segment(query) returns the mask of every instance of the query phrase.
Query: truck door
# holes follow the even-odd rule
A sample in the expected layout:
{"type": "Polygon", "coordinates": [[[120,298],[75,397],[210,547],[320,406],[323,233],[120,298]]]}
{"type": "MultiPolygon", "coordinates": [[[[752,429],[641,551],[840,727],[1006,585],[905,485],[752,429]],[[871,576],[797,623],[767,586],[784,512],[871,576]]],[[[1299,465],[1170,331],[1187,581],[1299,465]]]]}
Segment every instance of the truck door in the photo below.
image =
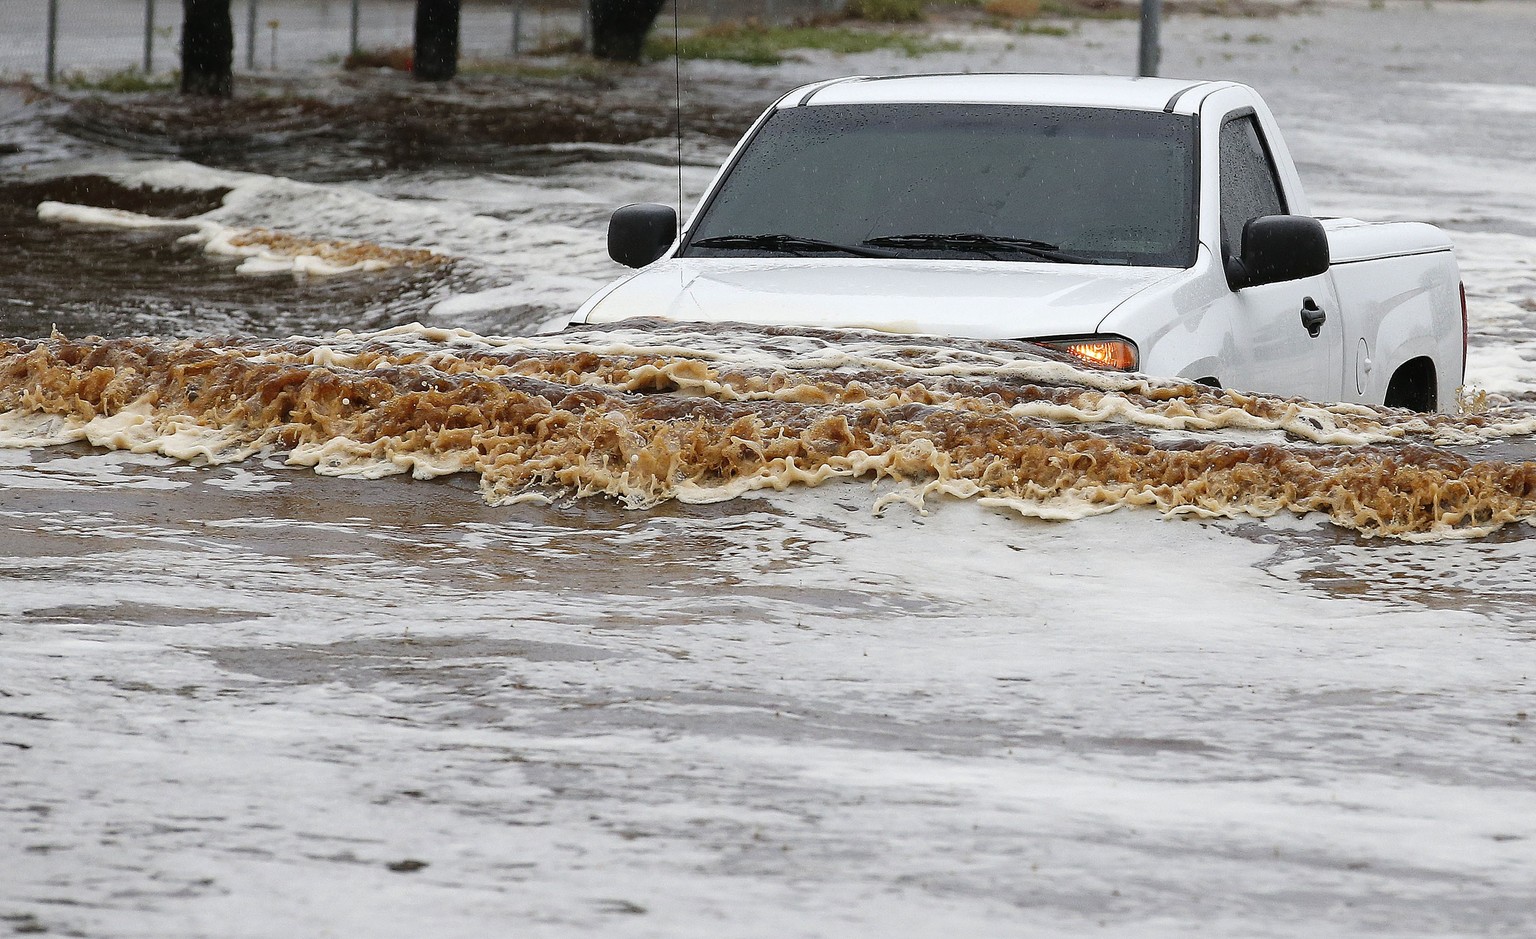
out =
{"type": "MultiPolygon", "coordinates": [[[[1342,318],[1329,274],[1314,277],[1247,288],[1232,293],[1226,300],[1232,326],[1234,375],[1221,378],[1234,388],[1332,402],[1342,398],[1342,318]],[[1313,335],[1319,311],[1323,317],[1321,328],[1313,335]]],[[[1240,250],[1243,225],[1252,218],[1289,212],[1262,129],[1251,110],[1226,116],[1220,130],[1218,171],[1223,262],[1240,250]]]]}

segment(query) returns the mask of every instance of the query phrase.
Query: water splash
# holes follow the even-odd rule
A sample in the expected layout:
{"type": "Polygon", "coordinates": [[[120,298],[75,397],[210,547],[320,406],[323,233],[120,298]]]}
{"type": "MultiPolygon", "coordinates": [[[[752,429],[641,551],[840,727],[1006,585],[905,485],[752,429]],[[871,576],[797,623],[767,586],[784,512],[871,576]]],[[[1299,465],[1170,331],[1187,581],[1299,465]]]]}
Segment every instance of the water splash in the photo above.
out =
{"type": "Polygon", "coordinates": [[[1286,400],[1079,367],[1026,344],[795,329],[631,321],[610,327],[507,340],[414,325],[373,333],[281,341],[51,338],[0,342],[0,446],[36,446],[76,441],[218,465],[273,450],[322,474],[375,478],[408,472],[420,478],[463,472],[479,474],[483,496],[493,504],[600,494],[639,508],[670,499],[698,503],[728,500],[754,490],[854,477],[885,484],[874,506],[950,495],[1049,519],[1070,519],[1136,505],[1201,517],[1316,513],[1366,535],[1417,539],[1476,536],[1536,515],[1536,462],[1476,461],[1452,448],[1536,431],[1530,416],[1487,414],[1459,418],[1286,400]]]}

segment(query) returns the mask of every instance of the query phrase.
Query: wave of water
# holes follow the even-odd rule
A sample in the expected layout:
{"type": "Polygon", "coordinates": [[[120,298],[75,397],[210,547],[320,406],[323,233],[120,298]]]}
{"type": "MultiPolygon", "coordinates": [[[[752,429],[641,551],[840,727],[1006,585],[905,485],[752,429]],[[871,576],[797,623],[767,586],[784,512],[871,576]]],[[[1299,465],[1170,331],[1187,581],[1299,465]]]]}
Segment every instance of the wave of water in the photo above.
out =
{"type": "Polygon", "coordinates": [[[336,476],[476,474],[490,503],[600,494],[639,508],[672,499],[693,503],[719,502],[755,490],[857,477],[895,485],[875,506],[942,495],[1011,508],[1027,516],[1065,520],[1133,504],[1202,517],[1317,513],[1362,534],[1425,538],[1478,535],[1536,515],[1536,463],[1473,459],[1450,448],[1536,432],[1531,415],[1449,417],[1281,399],[1079,368],[1028,345],[730,325],[723,327],[632,321],[615,327],[513,339],[487,339],[466,331],[405,327],[375,333],[264,342],[226,339],[20,340],[0,344],[1,444],[28,447],[78,441],[220,465],[277,448],[293,464],[336,476]]]}

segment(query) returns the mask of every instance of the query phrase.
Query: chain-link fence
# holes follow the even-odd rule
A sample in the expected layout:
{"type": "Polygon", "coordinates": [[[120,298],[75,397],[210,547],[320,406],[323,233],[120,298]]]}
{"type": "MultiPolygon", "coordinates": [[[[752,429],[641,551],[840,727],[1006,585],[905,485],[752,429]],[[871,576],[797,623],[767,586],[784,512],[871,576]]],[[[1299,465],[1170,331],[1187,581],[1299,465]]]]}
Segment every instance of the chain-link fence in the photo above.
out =
{"type": "MultiPolygon", "coordinates": [[[[0,0],[0,76],[36,76],[50,82],[74,74],[135,70],[149,76],[166,74],[179,66],[180,0],[0,0]]],[[[232,0],[236,70],[258,71],[338,65],[355,52],[408,48],[413,42],[415,0],[232,0]]],[[[461,55],[467,59],[499,59],[582,43],[588,34],[585,0],[465,0],[461,10],[461,55]]],[[[678,17],[687,25],[753,18],[766,23],[786,23],[840,10],[843,0],[676,0],[678,17]]],[[[657,20],[670,26],[674,11],[669,3],[657,20]]]]}

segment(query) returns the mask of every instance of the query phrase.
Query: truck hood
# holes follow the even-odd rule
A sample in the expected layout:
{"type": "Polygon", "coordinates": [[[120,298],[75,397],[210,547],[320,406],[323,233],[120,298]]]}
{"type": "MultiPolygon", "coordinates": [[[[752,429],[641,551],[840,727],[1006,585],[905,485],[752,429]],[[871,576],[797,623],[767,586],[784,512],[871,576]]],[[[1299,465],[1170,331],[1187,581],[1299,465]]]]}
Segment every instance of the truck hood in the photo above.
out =
{"type": "Polygon", "coordinates": [[[1181,272],[1175,269],[1021,262],[798,258],[681,258],[661,261],[601,291],[578,312],[573,322],[604,323],[640,316],[707,322],[734,321],[770,325],[876,329],[889,332],[937,334],[986,339],[1012,339],[1093,333],[1115,307],[1149,286],[1181,272]]]}

